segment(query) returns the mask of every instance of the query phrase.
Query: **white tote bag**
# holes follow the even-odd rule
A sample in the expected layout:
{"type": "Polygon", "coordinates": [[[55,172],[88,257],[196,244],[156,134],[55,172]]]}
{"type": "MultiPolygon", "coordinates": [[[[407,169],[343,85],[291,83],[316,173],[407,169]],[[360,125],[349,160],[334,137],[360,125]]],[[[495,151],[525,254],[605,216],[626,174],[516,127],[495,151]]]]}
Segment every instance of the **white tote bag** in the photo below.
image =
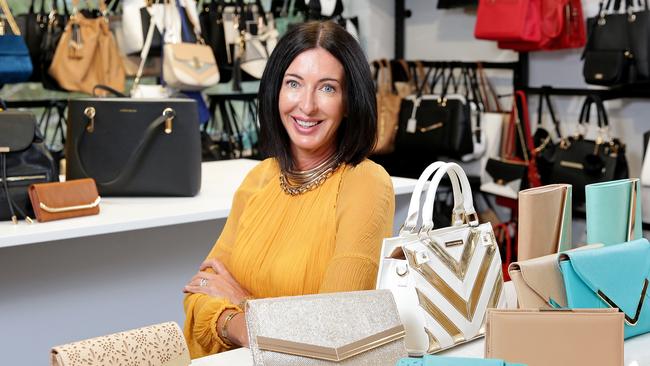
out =
{"type": "MultiPolygon", "coordinates": [[[[504,308],[506,304],[503,287],[503,278],[499,250],[490,223],[479,224],[473,205],[471,189],[464,171],[456,163],[448,163],[438,167],[431,181],[423,207],[422,224],[419,230],[412,223],[417,222],[418,210],[409,206],[409,215],[402,231],[398,237],[385,239],[383,244],[377,285],[377,289],[390,289],[394,294],[401,318],[406,328],[406,346],[409,354],[417,355],[434,353],[482,336],[485,331],[485,316],[487,308],[504,308]],[[455,194],[454,220],[451,227],[433,230],[433,206],[438,185],[445,174],[449,174],[453,184],[457,178],[462,188],[462,194],[455,194]]],[[[410,203],[419,204],[421,191],[415,191],[410,203]]]]}

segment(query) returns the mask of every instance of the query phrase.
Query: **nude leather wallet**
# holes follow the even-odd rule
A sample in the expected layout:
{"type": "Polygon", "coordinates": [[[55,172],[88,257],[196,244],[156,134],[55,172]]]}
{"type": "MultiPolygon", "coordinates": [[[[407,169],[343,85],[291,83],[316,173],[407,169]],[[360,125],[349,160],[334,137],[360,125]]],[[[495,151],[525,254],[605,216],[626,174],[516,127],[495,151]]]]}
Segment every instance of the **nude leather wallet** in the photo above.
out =
{"type": "MultiPolygon", "coordinates": [[[[534,309],[541,308],[562,308],[567,307],[566,292],[562,275],[558,261],[559,254],[552,254],[545,256],[511,263],[508,269],[510,277],[514,285],[517,296],[518,307],[534,309]]],[[[591,244],[567,251],[568,252],[579,250],[601,248],[603,244],[591,244]]]]}
{"type": "Polygon", "coordinates": [[[488,309],[485,354],[486,358],[496,358],[511,362],[523,363],[529,366],[574,366],[578,365],[601,366],[618,366],[624,363],[624,337],[623,314],[614,309],[609,309],[513,310],[488,309]]]}

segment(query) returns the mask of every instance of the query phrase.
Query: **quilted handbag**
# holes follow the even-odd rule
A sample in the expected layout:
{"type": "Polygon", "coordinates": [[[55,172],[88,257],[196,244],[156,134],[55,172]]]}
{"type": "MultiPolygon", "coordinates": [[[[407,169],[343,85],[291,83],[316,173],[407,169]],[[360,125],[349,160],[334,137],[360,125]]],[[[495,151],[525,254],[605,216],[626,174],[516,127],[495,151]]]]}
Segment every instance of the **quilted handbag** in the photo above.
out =
{"type": "Polygon", "coordinates": [[[508,363],[502,360],[496,359],[471,358],[459,357],[449,357],[429,355],[426,355],[421,358],[401,358],[395,366],[525,366],[527,365],[516,363],[508,363]]]}
{"type": "Polygon", "coordinates": [[[650,244],[647,239],[638,239],[624,244],[608,246],[598,249],[576,251],[563,253],[560,257],[560,266],[565,285],[568,304],[569,308],[618,308],[625,316],[625,339],[631,337],[650,332],[650,305],[646,303],[649,297],[648,288],[650,281],[650,244]]]}
{"type": "Polygon", "coordinates": [[[428,167],[420,178],[412,197],[406,222],[398,237],[385,239],[382,246],[377,288],[390,289],[394,294],[401,318],[406,327],[406,346],[411,356],[437,352],[482,336],[484,332],[486,308],[505,308],[501,262],[497,243],[490,223],[479,224],[472,200],[471,187],[463,170],[455,163],[434,163],[428,167]],[[454,213],[451,227],[433,230],[433,206],[438,185],[445,174],[449,174],[454,192],[454,213]],[[422,187],[432,172],[436,171],[429,185],[423,208],[422,225],[417,229],[419,205],[422,187]]]}
{"type": "Polygon", "coordinates": [[[4,21],[0,18],[0,25],[2,25],[2,30],[0,33],[0,88],[3,84],[23,82],[28,80],[32,74],[33,68],[28,48],[12,15],[6,0],[0,0],[0,7],[10,27],[5,27],[4,21]],[[13,34],[8,34],[9,28],[13,34]]]}
{"type": "Polygon", "coordinates": [[[634,178],[591,184],[585,187],[586,199],[586,213],[587,239],[588,243],[602,243],[606,245],[617,244],[642,238],[642,203],[641,184],[639,178],[634,178]]]}

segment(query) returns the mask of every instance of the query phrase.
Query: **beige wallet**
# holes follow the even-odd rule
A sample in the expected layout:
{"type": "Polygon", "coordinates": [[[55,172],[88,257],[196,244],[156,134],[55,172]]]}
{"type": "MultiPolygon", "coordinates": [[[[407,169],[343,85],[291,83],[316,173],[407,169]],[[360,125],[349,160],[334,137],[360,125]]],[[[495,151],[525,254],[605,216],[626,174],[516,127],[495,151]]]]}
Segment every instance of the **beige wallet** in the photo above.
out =
{"type": "Polygon", "coordinates": [[[519,260],[531,259],[559,252],[570,248],[571,238],[572,207],[571,202],[571,184],[552,184],[520,191],[518,195],[519,207],[518,223],[517,254],[519,260]]]}
{"type": "MultiPolygon", "coordinates": [[[[518,306],[520,308],[528,308],[532,309],[545,308],[560,307],[567,308],[566,292],[563,279],[558,262],[558,254],[551,254],[546,256],[522,261],[514,262],[509,265],[508,272],[516,290],[518,306]]],[[[590,244],[569,251],[598,248],[603,246],[603,244],[590,244]]]]}
{"type": "Polygon", "coordinates": [[[189,366],[191,361],[188,348],[181,330],[175,322],[168,322],[89,339],[54,347],[51,352],[51,366],[89,366],[137,365],[158,366],[189,366]]]}
{"type": "Polygon", "coordinates": [[[502,359],[508,362],[521,363],[531,366],[574,366],[578,365],[601,366],[621,366],[624,361],[624,314],[613,309],[511,310],[488,309],[485,349],[485,357],[502,359]]]}

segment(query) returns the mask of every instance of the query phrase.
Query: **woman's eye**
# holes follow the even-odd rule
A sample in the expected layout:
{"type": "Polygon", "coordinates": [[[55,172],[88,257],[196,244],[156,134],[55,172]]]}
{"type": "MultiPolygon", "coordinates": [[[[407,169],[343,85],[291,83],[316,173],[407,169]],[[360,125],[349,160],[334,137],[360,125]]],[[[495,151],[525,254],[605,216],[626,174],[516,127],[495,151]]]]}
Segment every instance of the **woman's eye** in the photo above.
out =
{"type": "Polygon", "coordinates": [[[329,93],[331,93],[336,91],[334,87],[330,85],[325,85],[321,88],[324,92],[329,93]]]}
{"type": "Polygon", "coordinates": [[[287,86],[291,88],[295,88],[299,87],[299,85],[297,81],[293,80],[288,80],[286,83],[287,86]]]}

